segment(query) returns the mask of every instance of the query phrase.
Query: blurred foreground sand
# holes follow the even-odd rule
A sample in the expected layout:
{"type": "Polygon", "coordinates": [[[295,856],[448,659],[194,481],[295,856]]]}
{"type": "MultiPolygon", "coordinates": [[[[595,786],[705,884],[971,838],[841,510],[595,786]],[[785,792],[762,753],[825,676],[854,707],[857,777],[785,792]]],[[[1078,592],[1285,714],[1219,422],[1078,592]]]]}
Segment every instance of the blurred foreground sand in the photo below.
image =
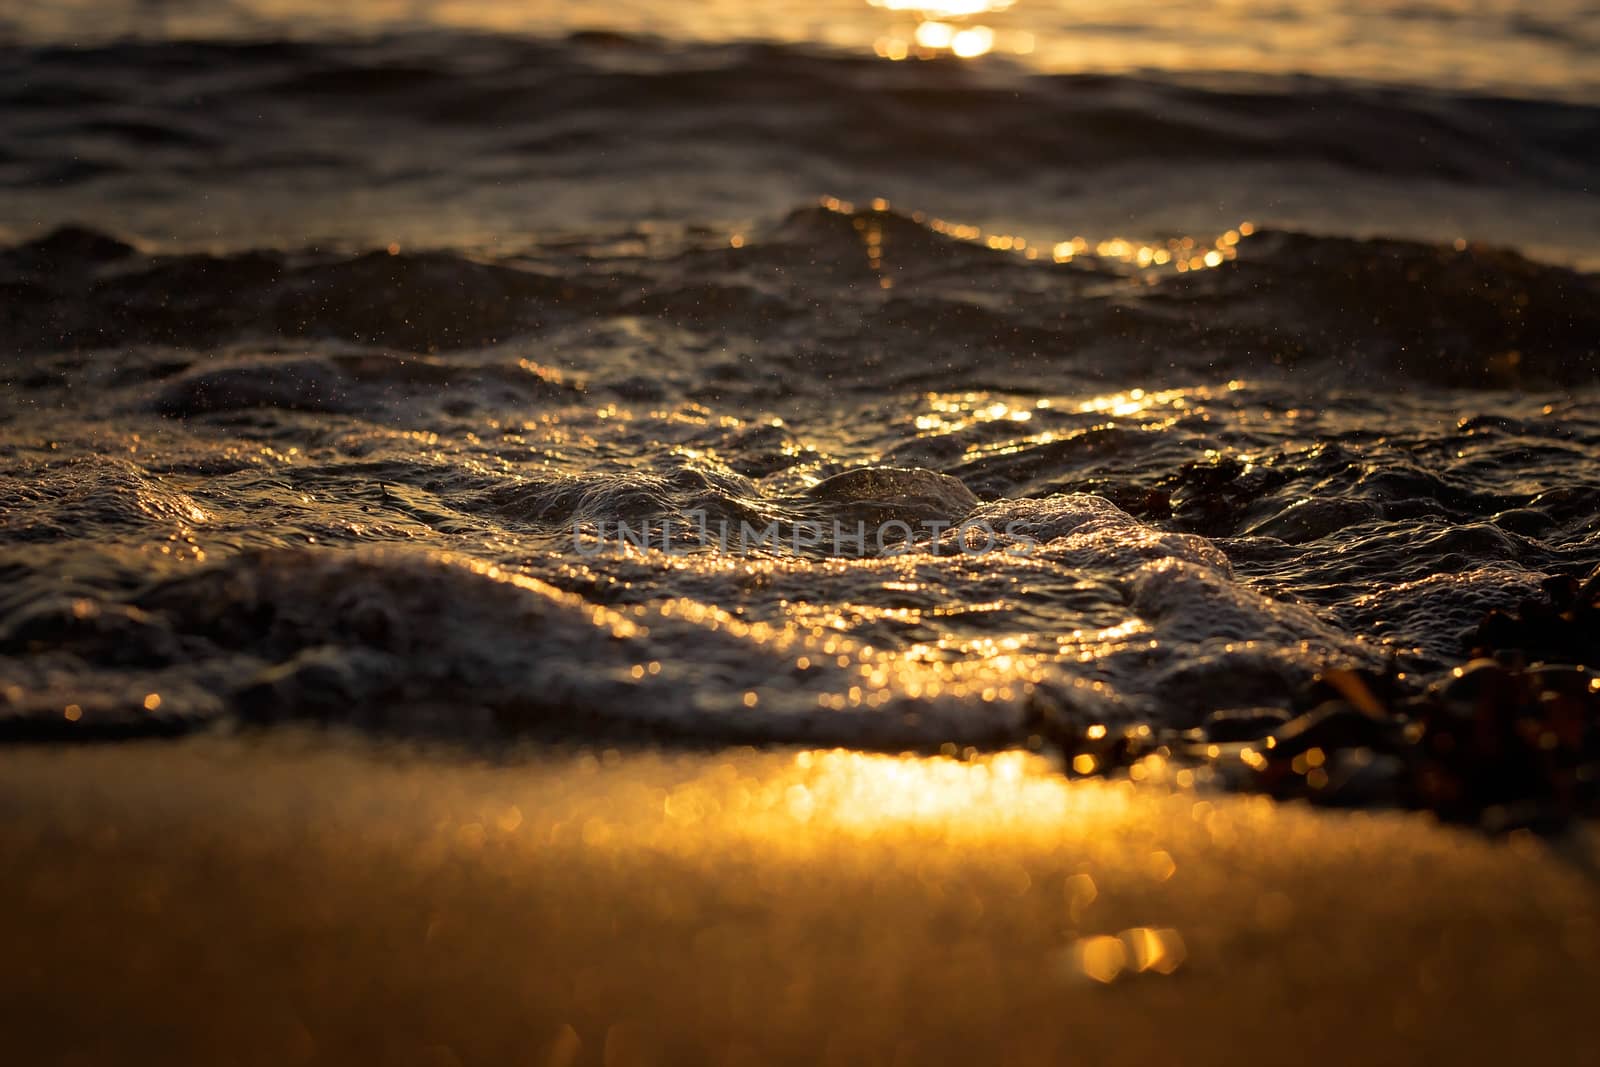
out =
{"type": "Polygon", "coordinates": [[[0,1018],[9,1063],[780,1064],[1363,1062],[1600,1062],[1600,893],[1575,856],[1594,853],[1594,830],[1560,854],[1533,840],[1490,841],[1407,813],[1323,813],[1265,800],[1060,778],[1045,761],[1015,753],[970,762],[834,752],[525,752],[485,764],[460,754],[313,737],[0,751],[0,1018]]]}

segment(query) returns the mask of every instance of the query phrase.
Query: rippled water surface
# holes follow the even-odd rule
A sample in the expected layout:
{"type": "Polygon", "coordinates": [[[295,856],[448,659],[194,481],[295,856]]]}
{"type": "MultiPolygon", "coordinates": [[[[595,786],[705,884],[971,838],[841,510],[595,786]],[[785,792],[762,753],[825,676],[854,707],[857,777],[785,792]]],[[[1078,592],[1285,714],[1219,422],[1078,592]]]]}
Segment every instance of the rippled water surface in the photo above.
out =
{"type": "Polygon", "coordinates": [[[635,0],[578,5],[541,0],[358,0],[338,5],[306,0],[59,0],[0,15],[0,30],[22,39],[79,42],[127,36],[154,38],[240,37],[303,39],[337,33],[433,28],[527,34],[599,30],[660,35],[674,40],[812,43],[897,57],[936,53],[1011,55],[1034,67],[1058,71],[1225,70],[1339,76],[1470,89],[1516,90],[1593,99],[1600,85],[1594,54],[1600,43],[1600,15],[1586,0],[1331,0],[1023,0],[697,0],[687,3],[635,0]]]}
{"type": "MultiPolygon", "coordinates": [[[[892,61],[874,29],[861,44],[723,43],[725,37],[793,38],[755,19],[697,45],[610,34],[536,38],[395,29],[409,14],[382,6],[375,35],[262,36],[297,9],[261,2],[250,33],[64,44],[67,6],[23,19],[0,67],[0,349],[0,690],[6,730],[26,737],[142,733],[226,720],[305,718],[458,736],[641,730],[652,736],[927,748],[1025,743],[1043,716],[1187,727],[1214,709],[1280,704],[1320,666],[1393,664],[1423,681],[1461,659],[1463,635],[1492,607],[1512,607],[1552,572],[1582,573],[1600,563],[1600,282],[1594,274],[1599,156],[1585,13],[1540,6],[1565,32],[1548,35],[1516,4],[1495,15],[1362,9],[1367,41],[1411,17],[1516,30],[1524,80],[1449,61],[1447,32],[1416,78],[1394,78],[1393,39],[1318,63],[1252,61],[1218,43],[1209,64],[1154,55],[1143,75],[1077,74],[1050,17],[1027,23],[1038,59],[892,61]],[[781,533],[752,552],[731,551],[683,532],[702,521],[781,533]],[[617,522],[681,531],[668,548],[591,542],[617,522]],[[834,526],[926,532],[909,546],[835,540],[834,526]]],[[[180,36],[203,35],[209,17],[181,4],[162,9],[180,36]]],[[[498,29],[504,7],[468,5],[473,30],[498,29]]],[[[1283,34],[1334,15],[1286,8],[1283,34]]],[[[666,9],[625,29],[676,30],[666,9]]],[[[862,7],[849,26],[899,17],[862,7]]]]}

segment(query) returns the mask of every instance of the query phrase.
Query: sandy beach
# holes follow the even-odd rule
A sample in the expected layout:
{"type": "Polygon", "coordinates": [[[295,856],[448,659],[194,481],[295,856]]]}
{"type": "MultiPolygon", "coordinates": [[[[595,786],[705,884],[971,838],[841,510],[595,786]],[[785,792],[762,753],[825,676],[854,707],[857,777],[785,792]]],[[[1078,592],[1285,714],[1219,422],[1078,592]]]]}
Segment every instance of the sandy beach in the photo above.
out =
{"type": "Polygon", "coordinates": [[[214,1063],[621,1064],[1261,1062],[1586,1062],[1600,1052],[1591,998],[1600,974],[1600,897],[1581,860],[1595,845],[1592,830],[1555,847],[1528,837],[1492,840],[1407,813],[1335,813],[1172,786],[1065,780],[1041,758],[1011,752],[969,761],[816,751],[525,751],[485,763],[470,755],[304,735],[0,752],[0,940],[10,950],[0,983],[10,1056],[20,1063],[214,1063]]]}
{"type": "Polygon", "coordinates": [[[0,1067],[721,1067],[996,1067],[1600,1064],[1600,6],[1590,0],[1188,0],[643,0],[573,5],[504,0],[53,0],[0,5],[0,1067]]]}

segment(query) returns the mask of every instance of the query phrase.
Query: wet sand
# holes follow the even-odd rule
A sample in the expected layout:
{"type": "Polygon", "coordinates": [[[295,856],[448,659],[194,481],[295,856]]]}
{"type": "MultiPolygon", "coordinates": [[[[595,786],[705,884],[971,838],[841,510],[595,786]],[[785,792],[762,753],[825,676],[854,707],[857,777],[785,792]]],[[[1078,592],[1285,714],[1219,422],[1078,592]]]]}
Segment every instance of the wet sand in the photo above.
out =
{"type": "Polygon", "coordinates": [[[1015,753],[968,762],[836,752],[526,752],[488,764],[454,753],[311,736],[0,751],[1,1012],[10,1062],[567,1064],[1277,1062],[1591,1062],[1600,1052],[1592,995],[1600,975],[1600,895],[1583,862],[1597,843],[1591,828],[1557,849],[1524,836],[1494,841],[1406,813],[1335,813],[1165,785],[1065,781],[1044,760],[1015,753]]]}

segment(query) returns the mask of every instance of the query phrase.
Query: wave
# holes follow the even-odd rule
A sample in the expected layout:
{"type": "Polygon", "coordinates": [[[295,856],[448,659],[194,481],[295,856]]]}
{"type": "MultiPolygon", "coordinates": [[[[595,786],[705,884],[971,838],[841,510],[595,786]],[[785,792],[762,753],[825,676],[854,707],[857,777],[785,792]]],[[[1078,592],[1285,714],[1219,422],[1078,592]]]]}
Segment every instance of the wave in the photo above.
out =
{"type": "Polygon", "coordinates": [[[1282,166],[1295,189],[1308,171],[1397,181],[1414,207],[1447,184],[1561,212],[1594,185],[1595,112],[1587,106],[1308,81],[1043,76],[995,64],[891,64],[773,45],[681,46],[598,35],[551,41],[443,36],[316,44],[130,44],[4,52],[0,214],[90,220],[0,247],[0,738],[97,738],[300,719],[456,737],[637,735],[917,748],[1021,743],[1108,722],[1185,731],[1216,710],[1284,709],[1318,669],[1349,664],[1426,678],[1458,661],[1475,625],[1599,564],[1600,277],[1515,248],[1260,225],[1197,236],[1041,244],[879,202],[800,199],[792,185],[925,174],[934,191],[994,186],[1012,169],[1063,187],[1103,168],[1095,199],[1140,167],[1176,196],[1191,164],[1282,166]],[[391,190],[404,189],[431,213],[476,215],[493,189],[519,214],[582,186],[583,208],[560,234],[513,225],[495,242],[317,241],[317,188],[372,197],[388,226],[391,190]],[[813,523],[939,525],[910,553],[845,553],[841,538],[741,555],[698,544],[577,552],[574,526],[691,522],[696,515],[763,529],[813,523]],[[294,198],[292,242],[152,243],[160,207],[201,205],[224,188],[294,198]],[[996,552],[961,552],[946,525],[969,520],[998,532],[996,552]],[[651,196],[689,174],[702,211],[652,210],[651,196]]]}
{"type": "MultiPolygon", "coordinates": [[[[586,249],[563,259],[482,259],[451,252],[148,254],[103,233],[70,227],[0,252],[1,337],[16,352],[154,344],[195,350],[303,338],[420,354],[482,351],[510,341],[539,346],[558,365],[569,346],[584,352],[559,368],[596,387],[640,388],[630,361],[603,356],[592,343],[596,329],[706,332],[744,340],[756,360],[719,361],[719,389],[771,385],[778,370],[785,388],[989,385],[1022,388],[1044,366],[1092,382],[1185,370],[1213,373],[1311,367],[1334,381],[1373,374],[1461,387],[1591,384],[1600,373],[1600,278],[1503,249],[1265,231],[1207,251],[1214,269],[1147,270],[1111,257],[1030,258],[938,231],[932,223],[886,210],[813,207],[799,209],[732,248],[702,245],[652,257],[599,255],[586,249]],[[875,340],[871,359],[861,361],[856,340],[864,332],[875,340]],[[941,362],[923,358],[929,343],[939,344],[941,362]]],[[[461,376],[445,364],[348,356],[205,370],[169,384],[156,406],[176,418],[225,406],[358,404],[363,382],[408,375],[418,387],[461,376]]],[[[530,399],[559,388],[545,369],[520,374],[475,366],[530,399]]],[[[701,360],[677,366],[685,386],[708,387],[701,360]]]]}
{"type": "Polygon", "coordinates": [[[334,42],[130,42],[82,48],[0,48],[0,107],[7,141],[20,149],[3,171],[10,187],[78,181],[130,165],[133,152],[156,158],[158,168],[190,173],[322,165],[392,178],[426,162],[440,136],[470,148],[476,168],[523,161],[557,170],[565,159],[604,157],[611,172],[648,169],[660,155],[733,147],[888,170],[941,166],[973,177],[1043,169],[1082,171],[1129,162],[1179,167],[1209,160],[1313,161],[1364,172],[1583,190],[1593,187],[1600,164],[1600,115],[1589,105],[1280,77],[1225,75],[1178,77],[1037,74],[1003,64],[895,63],[779,44],[684,45],[612,34],[582,34],[555,40],[442,33],[334,42]],[[416,144],[394,143],[390,136],[409,126],[416,144]]]}
{"type": "MultiPolygon", "coordinates": [[[[1069,671],[1037,654],[947,660],[922,658],[799,626],[749,622],[702,599],[675,599],[646,606],[606,607],[508,570],[469,559],[391,549],[355,552],[301,549],[242,553],[217,565],[154,582],[126,597],[40,595],[51,582],[44,569],[13,568],[14,587],[34,592],[0,621],[0,663],[8,667],[0,739],[87,739],[169,733],[224,720],[264,723],[307,720],[468,740],[508,736],[699,738],[716,743],[778,741],[898,748],[1022,744],[1041,718],[1130,723],[1160,703],[1166,718],[1203,714],[1208,687],[1226,675],[1235,692],[1288,693],[1331,656],[1372,662],[1373,655],[1300,608],[1274,603],[1233,584],[1226,559],[1198,538],[1153,532],[1094,496],[989,504],[978,511],[997,526],[1023,524],[1043,546],[1031,560],[1004,565],[1040,576],[1067,568],[1096,575],[1095,591],[1069,606],[1076,619],[1123,619],[1076,639],[1104,657],[1091,671],[1069,671]]],[[[952,553],[917,565],[958,601],[977,604],[985,577],[968,572],[952,553]]],[[[903,560],[863,560],[850,577],[853,583],[881,581],[905,569],[903,560]]]]}

